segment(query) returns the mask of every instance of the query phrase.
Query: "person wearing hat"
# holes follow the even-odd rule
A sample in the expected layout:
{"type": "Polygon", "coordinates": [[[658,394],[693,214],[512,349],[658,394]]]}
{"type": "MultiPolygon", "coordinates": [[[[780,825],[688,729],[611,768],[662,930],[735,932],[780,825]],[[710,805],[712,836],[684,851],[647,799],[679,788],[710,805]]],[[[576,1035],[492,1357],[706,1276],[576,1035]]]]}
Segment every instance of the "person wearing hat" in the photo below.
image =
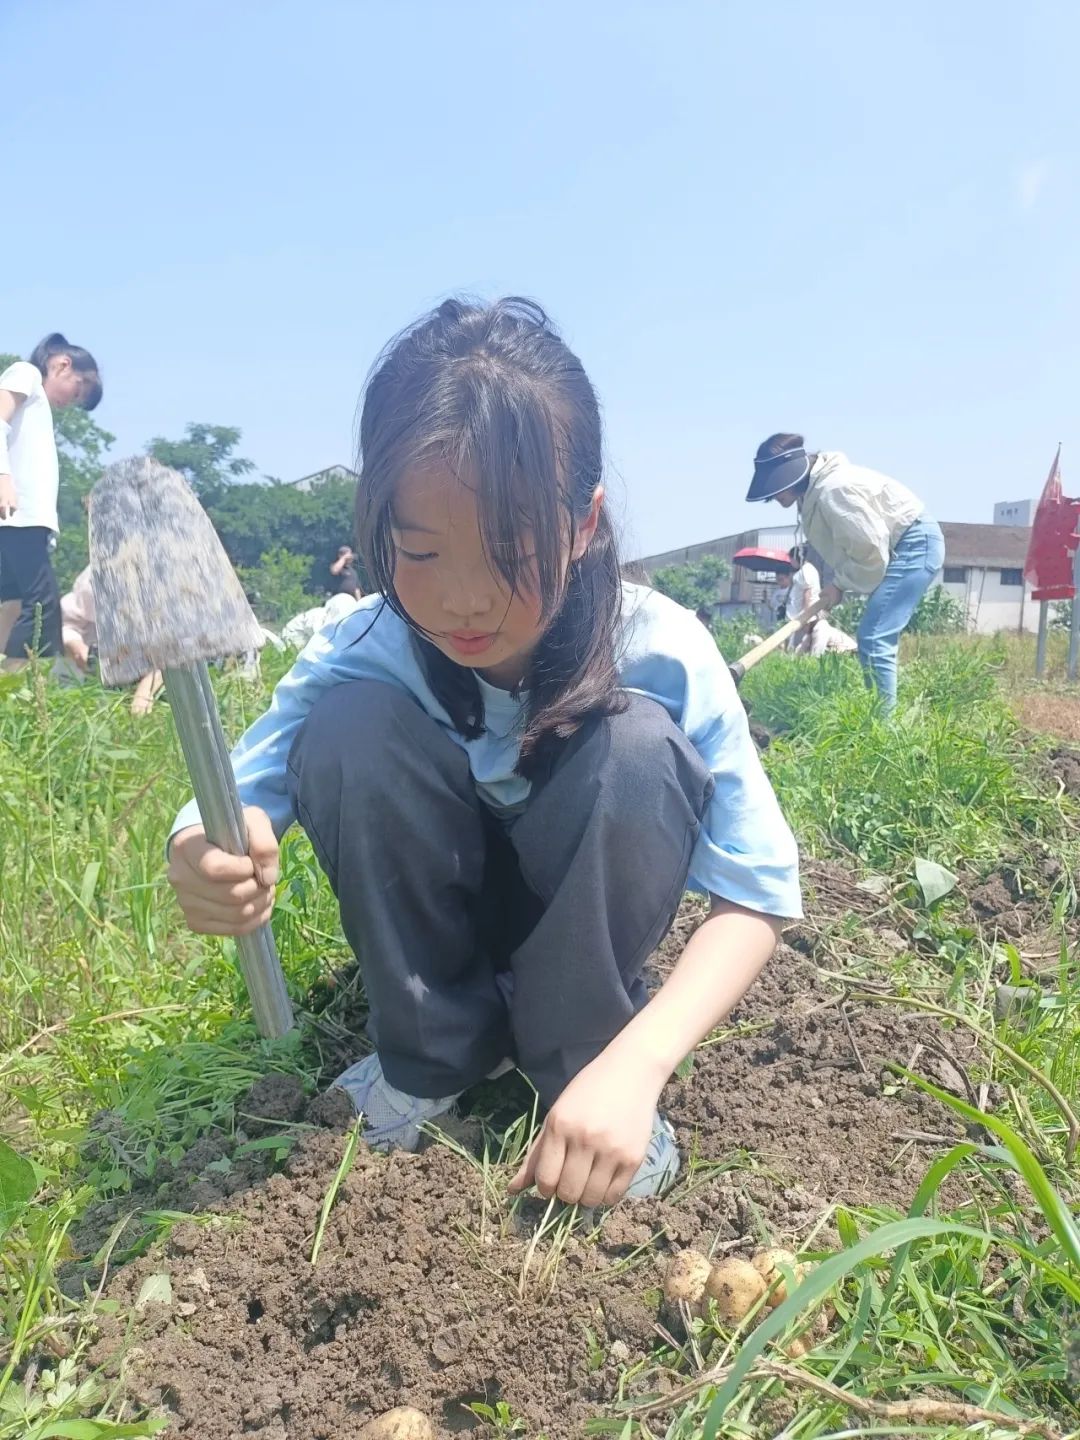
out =
{"type": "Polygon", "coordinates": [[[944,538],[937,522],[925,514],[923,503],[906,487],[881,473],[853,464],[840,452],[808,452],[802,435],[778,432],[759,446],[747,501],[775,500],[786,508],[797,506],[805,539],[832,568],[835,580],[820,591],[826,610],[839,602],[845,589],[869,596],[857,634],[858,654],[870,681],[876,686],[888,711],[896,704],[898,640],[944,561],[944,538]]]}

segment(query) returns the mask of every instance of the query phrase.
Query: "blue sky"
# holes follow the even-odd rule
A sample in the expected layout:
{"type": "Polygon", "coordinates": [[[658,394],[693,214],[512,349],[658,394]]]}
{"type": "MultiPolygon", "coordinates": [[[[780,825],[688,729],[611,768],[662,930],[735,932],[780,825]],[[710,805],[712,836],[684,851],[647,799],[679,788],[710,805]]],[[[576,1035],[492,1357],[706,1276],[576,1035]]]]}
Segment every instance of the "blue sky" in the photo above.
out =
{"type": "Polygon", "coordinates": [[[623,513],[628,556],[693,542],[781,516],[743,503],[753,448],[770,431],[790,428],[905,480],[941,519],[990,520],[992,501],[1037,494],[1060,438],[1067,489],[1080,490],[1080,117],[1075,80],[1080,8],[1069,3],[866,3],[651,3],[386,0],[358,3],[194,0],[138,7],[132,0],[1,0],[0,87],[5,113],[5,263],[0,274],[0,348],[24,352],[53,327],[96,352],[107,380],[99,420],[117,435],[116,457],[193,420],[239,425],[259,471],[288,478],[350,458],[356,400],[371,359],[391,334],[448,292],[525,293],[544,302],[584,361],[604,401],[615,500],[623,513]]]}

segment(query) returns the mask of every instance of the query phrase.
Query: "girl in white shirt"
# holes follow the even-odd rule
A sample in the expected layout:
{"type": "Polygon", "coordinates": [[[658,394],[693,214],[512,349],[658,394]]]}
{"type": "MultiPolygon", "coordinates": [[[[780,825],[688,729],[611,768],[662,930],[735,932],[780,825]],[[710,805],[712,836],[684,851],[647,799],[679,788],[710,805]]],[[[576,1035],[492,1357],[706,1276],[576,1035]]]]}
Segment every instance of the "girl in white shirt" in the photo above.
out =
{"type": "Polygon", "coordinates": [[[0,374],[0,652],[5,653],[7,669],[24,663],[28,654],[53,655],[61,652],[60,596],[50,557],[50,540],[58,528],[59,467],[53,425],[53,410],[74,404],[93,411],[103,394],[97,365],[90,353],[54,332],[34,349],[29,361],[17,361],[0,374]]]}

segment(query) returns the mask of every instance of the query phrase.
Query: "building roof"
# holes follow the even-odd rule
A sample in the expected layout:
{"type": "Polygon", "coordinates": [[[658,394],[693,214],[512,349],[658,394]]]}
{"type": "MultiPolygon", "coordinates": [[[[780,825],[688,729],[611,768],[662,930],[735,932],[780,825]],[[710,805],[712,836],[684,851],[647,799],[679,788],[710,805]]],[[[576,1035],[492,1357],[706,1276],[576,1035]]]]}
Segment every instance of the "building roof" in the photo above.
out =
{"type": "MultiPolygon", "coordinates": [[[[1023,568],[1031,535],[1031,527],[1023,526],[961,522],[941,522],[946,545],[946,564],[992,568],[1023,568]]],[[[776,526],[741,532],[636,560],[624,566],[624,572],[638,577],[653,574],[658,569],[668,565],[679,565],[698,560],[707,555],[721,555],[730,560],[736,550],[745,546],[777,543],[777,537],[784,536],[784,544],[794,539],[794,527],[776,526]]]]}
{"type": "Polygon", "coordinates": [[[1031,527],[960,522],[942,522],[941,527],[945,538],[946,564],[1010,568],[1023,568],[1031,535],[1031,527]]]}
{"type": "Polygon", "coordinates": [[[351,478],[355,480],[359,479],[358,473],[345,465],[335,464],[285,483],[293,488],[310,489],[313,484],[329,477],[336,478],[351,478]]]}
{"type": "Polygon", "coordinates": [[[794,524],[766,527],[760,527],[692,544],[682,548],[639,558],[627,563],[624,569],[649,574],[660,568],[694,562],[708,556],[718,555],[730,560],[736,550],[749,546],[767,545],[773,547],[788,548],[795,538],[794,524]]]}

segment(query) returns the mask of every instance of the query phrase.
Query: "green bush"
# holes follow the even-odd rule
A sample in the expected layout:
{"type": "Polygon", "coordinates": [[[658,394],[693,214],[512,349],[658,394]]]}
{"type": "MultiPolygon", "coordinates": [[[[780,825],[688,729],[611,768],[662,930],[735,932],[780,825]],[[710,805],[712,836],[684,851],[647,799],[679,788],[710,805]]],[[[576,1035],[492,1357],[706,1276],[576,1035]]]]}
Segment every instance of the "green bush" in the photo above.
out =
{"type": "Polygon", "coordinates": [[[847,693],[859,699],[865,692],[862,668],[855,656],[829,653],[815,660],[782,652],[771,656],[749,671],[742,685],[742,693],[756,720],[776,735],[799,730],[818,707],[836,703],[839,696],[847,693]]]}
{"type": "Polygon", "coordinates": [[[1073,606],[1073,600],[1057,601],[1051,605],[1049,624],[1051,628],[1067,631],[1071,629],[1073,606]]]}
{"type": "MultiPolygon", "coordinates": [[[[926,634],[962,634],[966,628],[965,607],[939,584],[927,591],[921,599],[906,629],[911,633],[926,634]]],[[[848,633],[854,635],[864,615],[868,596],[853,594],[844,599],[832,614],[833,623],[848,633]]]]}
{"type": "Polygon", "coordinates": [[[276,546],[263,553],[257,565],[240,569],[238,573],[259,619],[270,625],[281,625],[300,612],[322,603],[319,598],[311,593],[308,587],[313,561],[310,555],[293,553],[282,546],[276,546]]]}
{"type": "Polygon", "coordinates": [[[721,620],[715,620],[709,627],[718,647],[725,658],[731,662],[737,659],[749,649],[747,637],[760,631],[760,623],[756,615],[750,610],[737,612],[721,620]]]}
{"type": "Polygon", "coordinates": [[[703,609],[708,610],[720,602],[720,585],[730,577],[730,567],[725,559],[717,556],[705,556],[699,561],[664,567],[655,572],[652,578],[653,587],[678,603],[696,612],[703,609]]]}

